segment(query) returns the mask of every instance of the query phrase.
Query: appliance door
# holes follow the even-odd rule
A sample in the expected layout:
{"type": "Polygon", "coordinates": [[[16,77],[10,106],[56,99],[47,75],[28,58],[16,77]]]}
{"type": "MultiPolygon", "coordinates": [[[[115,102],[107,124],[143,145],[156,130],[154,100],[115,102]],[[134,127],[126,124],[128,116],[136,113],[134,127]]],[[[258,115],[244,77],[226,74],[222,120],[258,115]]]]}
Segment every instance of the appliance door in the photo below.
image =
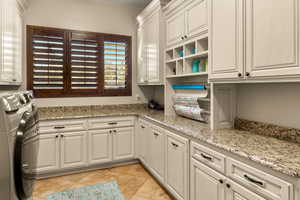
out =
{"type": "Polygon", "coordinates": [[[19,199],[22,200],[28,199],[32,195],[34,182],[36,177],[35,169],[37,160],[38,144],[38,131],[36,117],[36,113],[32,112],[25,112],[20,122],[19,127],[17,131],[14,149],[14,158],[13,162],[14,168],[14,179],[16,194],[19,199]]]}

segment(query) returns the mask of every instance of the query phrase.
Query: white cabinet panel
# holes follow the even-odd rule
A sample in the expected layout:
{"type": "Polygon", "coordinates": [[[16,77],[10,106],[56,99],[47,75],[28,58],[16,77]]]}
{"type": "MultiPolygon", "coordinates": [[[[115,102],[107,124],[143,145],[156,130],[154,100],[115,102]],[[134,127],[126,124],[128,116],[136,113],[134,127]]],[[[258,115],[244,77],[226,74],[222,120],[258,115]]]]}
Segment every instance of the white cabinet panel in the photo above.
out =
{"type": "Polygon", "coordinates": [[[0,16],[1,14],[0,21],[0,55],[0,84],[7,85],[17,85],[21,84],[22,78],[22,50],[23,24],[21,12],[18,5],[16,0],[2,0],[0,4],[0,16]]]}
{"type": "Polygon", "coordinates": [[[37,163],[36,170],[38,173],[52,171],[59,169],[59,162],[60,164],[59,156],[60,148],[59,135],[57,134],[47,134],[43,135],[43,134],[39,136],[39,142],[37,163]]]}
{"type": "Polygon", "coordinates": [[[188,140],[172,133],[168,132],[167,131],[166,148],[166,175],[165,180],[166,186],[171,192],[178,200],[187,200],[188,198],[188,144],[188,140]]]}
{"type": "Polygon", "coordinates": [[[207,200],[225,200],[225,182],[226,178],[208,167],[193,159],[191,159],[190,182],[190,191],[191,191],[190,195],[190,200],[198,200],[202,199],[207,200]]]}
{"type": "Polygon", "coordinates": [[[209,24],[210,38],[210,79],[219,79],[238,78],[243,76],[244,63],[243,48],[243,1],[237,0],[229,0],[225,1],[221,0],[210,0],[210,20],[209,24]]]}
{"type": "Polygon", "coordinates": [[[86,155],[86,132],[73,132],[69,133],[62,133],[61,136],[61,167],[64,168],[68,168],[86,166],[87,162],[86,155]]]}
{"type": "Polygon", "coordinates": [[[138,71],[137,83],[140,84],[145,84],[147,81],[147,61],[146,56],[145,31],[144,27],[143,26],[138,29],[137,35],[138,53],[137,51],[138,61],[138,67],[137,71],[138,71]]]}
{"type": "Polygon", "coordinates": [[[151,129],[151,132],[149,136],[149,141],[150,145],[149,149],[150,153],[150,167],[152,168],[155,175],[160,181],[163,181],[164,177],[164,173],[165,167],[164,169],[165,163],[164,164],[165,158],[165,154],[164,156],[165,150],[165,134],[163,130],[157,127],[151,129]]]}
{"type": "Polygon", "coordinates": [[[140,120],[139,121],[139,131],[137,134],[138,140],[138,145],[137,143],[138,148],[138,151],[139,157],[144,164],[146,164],[150,162],[149,157],[149,138],[148,140],[151,131],[150,128],[149,124],[144,121],[140,120]]]}
{"type": "Polygon", "coordinates": [[[186,12],[187,28],[187,34],[188,38],[190,38],[195,36],[202,32],[207,31],[208,26],[207,9],[207,0],[196,0],[190,4],[187,8],[186,12]]]}
{"type": "Polygon", "coordinates": [[[98,164],[112,161],[112,138],[111,131],[113,130],[103,129],[105,130],[101,130],[89,131],[89,141],[88,145],[89,151],[89,164],[98,164]]]}
{"type": "Polygon", "coordinates": [[[131,127],[127,128],[122,128],[114,129],[113,132],[113,160],[116,160],[129,159],[134,157],[134,129],[131,127]]]}
{"type": "Polygon", "coordinates": [[[246,0],[246,20],[247,18],[246,26],[247,34],[246,47],[247,57],[246,62],[247,72],[251,73],[249,77],[274,76],[295,75],[300,74],[299,57],[299,28],[298,7],[299,2],[296,0],[277,1],[271,0],[262,1],[258,0],[246,0]]]}
{"type": "Polygon", "coordinates": [[[185,18],[185,14],[184,10],[183,10],[171,17],[166,20],[166,35],[167,45],[170,46],[177,43],[181,42],[183,37],[185,36],[186,31],[185,29],[186,25],[185,18]]]}
{"type": "Polygon", "coordinates": [[[232,181],[228,180],[227,181],[227,185],[226,200],[266,200],[266,199],[254,193],[238,184],[232,181]]]}

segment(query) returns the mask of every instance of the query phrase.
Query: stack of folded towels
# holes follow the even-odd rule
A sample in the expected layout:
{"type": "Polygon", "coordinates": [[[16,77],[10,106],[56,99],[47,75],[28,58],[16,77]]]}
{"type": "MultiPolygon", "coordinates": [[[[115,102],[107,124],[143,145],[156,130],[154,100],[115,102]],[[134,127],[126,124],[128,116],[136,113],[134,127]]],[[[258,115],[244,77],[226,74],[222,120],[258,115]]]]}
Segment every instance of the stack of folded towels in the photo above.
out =
{"type": "Polygon", "coordinates": [[[173,107],[177,115],[178,115],[192,119],[208,123],[209,121],[210,115],[209,111],[206,110],[200,107],[198,101],[201,98],[203,98],[203,95],[195,95],[179,94],[175,94],[173,97],[173,107]]]}

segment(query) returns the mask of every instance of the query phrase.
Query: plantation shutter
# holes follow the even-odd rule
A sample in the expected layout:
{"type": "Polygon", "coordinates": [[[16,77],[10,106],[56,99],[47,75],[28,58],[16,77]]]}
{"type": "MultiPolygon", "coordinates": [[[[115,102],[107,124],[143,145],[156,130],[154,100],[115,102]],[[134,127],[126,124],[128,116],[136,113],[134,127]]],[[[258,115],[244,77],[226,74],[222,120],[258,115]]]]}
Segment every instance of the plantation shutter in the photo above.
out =
{"type": "Polygon", "coordinates": [[[89,34],[82,34],[72,33],[71,46],[71,89],[88,90],[97,90],[99,86],[99,78],[100,64],[101,58],[100,45],[97,37],[89,34]]]}
{"type": "Polygon", "coordinates": [[[129,55],[129,44],[128,40],[116,39],[109,39],[104,41],[104,89],[125,89],[127,86],[128,69],[129,63],[129,59],[128,61],[129,55]]]}
{"type": "Polygon", "coordinates": [[[54,31],[33,31],[32,36],[32,41],[31,48],[32,56],[27,59],[32,59],[30,62],[32,66],[33,72],[32,82],[32,86],[34,90],[64,90],[64,77],[65,55],[65,47],[64,32],[54,31]]]}

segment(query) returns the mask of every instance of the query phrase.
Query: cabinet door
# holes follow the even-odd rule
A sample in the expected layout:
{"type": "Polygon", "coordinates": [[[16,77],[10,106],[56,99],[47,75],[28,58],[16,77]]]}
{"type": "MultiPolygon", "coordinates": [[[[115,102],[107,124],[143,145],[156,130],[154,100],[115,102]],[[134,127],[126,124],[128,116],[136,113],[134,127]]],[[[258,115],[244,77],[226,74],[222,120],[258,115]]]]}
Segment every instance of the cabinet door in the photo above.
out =
{"type": "Polygon", "coordinates": [[[186,36],[185,35],[185,29],[186,25],[185,18],[185,12],[183,9],[182,11],[170,17],[166,20],[166,34],[167,46],[171,46],[182,41],[182,37],[186,36]]]}
{"type": "Polygon", "coordinates": [[[138,46],[138,72],[137,83],[140,84],[145,84],[147,81],[147,67],[146,52],[145,35],[145,30],[144,26],[141,26],[138,30],[137,36],[138,40],[137,44],[138,46]]]}
{"type": "Polygon", "coordinates": [[[59,135],[57,134],[41,134],[39,137],[38,152],[37,154],[38,156],[36,165],[36,169],[37,173],[54,171],[59,169],[59,151],[60,153],[59,144],[59,135]]]}
{"type": "Polygon", "coordinates": [[[199,162],[193,159],[191,159],[190,174],[190,188],[191,192],[190,195],[190,200],[201,200],[199,199],[208,200],[225,200],[225,188],[224,184],[225,182],[225,177],[213,170],[199,162]]]}
{"type": "Polygon", "coordinates": [[[166,186],[175,197],[179,200],[188,200],[188,140],[169,132],[167,133],[166,150],[166,175],[165,180],[166,186]]]}
{"type": "Polygon", "coordinates": [[[160,78],[159,73],[160,72],[159,67],[159,44],[160,40],[159,33],[159,12],[156,11],[146,23],[147,29],[147,36],[148,34],[147,43],[147,68],[148,82],[151,83],[156,83],[160,82],[160,78]]]}
{"type": "Polygon", "coordinates": [[[134,130],[131,126],[130,128],[122,128],[114,129],[113,138],[113,160],[118,160],[129,159],[134,157],[134,130]]]}
{"type": "Polygon", "coordinates": [[[190,38],[201,34],[202,33],[206,32],[208,30],[207,7],[207,1],[205,0],[194,0],[186,9],[186,15],[187,25],[186,30],[187,28],[187,34],[188,38],[190,38]]]}
{"type": "Polygon", "coordinates": [[[165,180],[164,179],[164,167],[165,165],[164,163],[165,159],[164,161],[165,138],[165,134],[163,130],[159,129],[159,130],[155,128],[155,129],[152,128],[149,136],[150,164],[149,164],[156,177],[161,181],[165,180]]]}
{"type": "Polygon", "coordinates": [[[16,6],[14,0],[3,0],[2,4],[3,6],[1,13],[2,17],[2,39],[1,37],[2,43],[1,49],[2,55],[2,65],[0,69],[0,80],[1,82],[5,82],[8,84],[12,82],[13,82],[14,66],[14,52],[15,54],[14,45],[14,24],[15,26],[14,18],[15,20],[14,11],[15,11],[14,6],[16,6]]]}
{"type": "Polygon", "coordinates": [[[112,139],[111,130],[106,129],[102,130],[89,131],[89,140],[88,147],[89,149],[88,154],[89,160],[89,164],[98,164],[112,161],[112,139]]]}
{"type": "Polygon", "coordinates": [[[227,185],[231,188],[227,188],[226,195],[226,200],[266,200],[266,199],[254,193],[240,185],[230,180],[227,180],[227,185]]]}
{"type": "Polygon", "coordinates": [[[64,168],[81,167],[86,165],[87,164],[86,157],[86,132],[71,132],[69,133],[61,133],[61,167],[64,168]]]}
{"type": "Polygon", "coordinates": [[[139,121],[139,132],[137,133],[138,139],[138,143],[137,145],[139,149],[138,150],[139,157],[144,164],[147,164],[149,161],[149,151],[148,146],[149,148],[149,142],[148,137],[150,134],[150,129],[149,125],[143,122],[144,121],[139,121]]]}
{"type": "Polygon", "coordinates": [[[209,21],[210,41],[210,66],[209,70],[210,74],[209,79],[228,79],[239,78],[239,73],[241,73],[240,76],[242,76],[244,72],[243,39],[243,1],[239,0],[209,0],[210,17],[209,21]]]}
{"type": "Polygon", "coordinates": [[[15,9],[14,16],[15,21],[14,26],[14,58],[13,79],[11,80],[17,84],[21,84],[22,80],[22,65],[23,59],[22,61],[23,55],[22,56],[23,40],[23,17],[21,12],[18,6],[16,5],[14,9],[15,9]]]}
{"type": "Polygon", "coordinates": [[[246,0],[246,20],[247,18],[246,27],[247,33],[246,48],[247,62],[246,64],[247,70],[250,74],[250,77],[260,77],[294,75],[300,74],[299,57],[299,20],[297,12],[299,9],[297,0],[276,1],[272,0],[263,1],[257,0],[246,0]]]}

